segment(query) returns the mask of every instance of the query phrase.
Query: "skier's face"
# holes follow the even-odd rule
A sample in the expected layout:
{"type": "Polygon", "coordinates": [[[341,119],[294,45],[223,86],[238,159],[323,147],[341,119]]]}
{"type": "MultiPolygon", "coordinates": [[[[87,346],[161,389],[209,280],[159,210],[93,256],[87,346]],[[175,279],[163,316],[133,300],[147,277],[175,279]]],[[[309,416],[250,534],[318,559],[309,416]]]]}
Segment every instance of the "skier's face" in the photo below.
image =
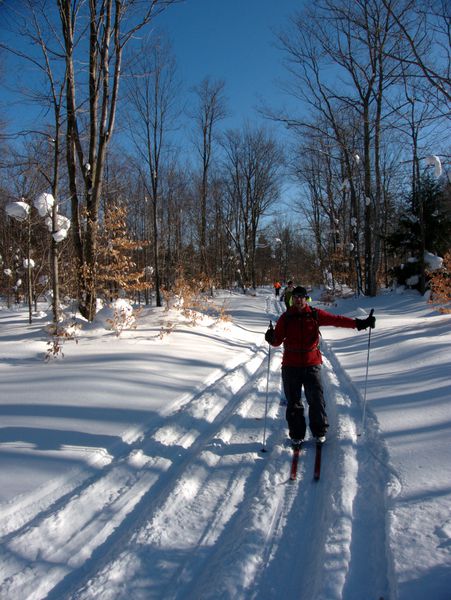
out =
{"type": "Polygon", "coordinates": [[[301,309],[305,306],[306,302],[306,300],[305,296],[304,296],[296,294],[294,295],[293,296],[293,305],[301,309]]]}

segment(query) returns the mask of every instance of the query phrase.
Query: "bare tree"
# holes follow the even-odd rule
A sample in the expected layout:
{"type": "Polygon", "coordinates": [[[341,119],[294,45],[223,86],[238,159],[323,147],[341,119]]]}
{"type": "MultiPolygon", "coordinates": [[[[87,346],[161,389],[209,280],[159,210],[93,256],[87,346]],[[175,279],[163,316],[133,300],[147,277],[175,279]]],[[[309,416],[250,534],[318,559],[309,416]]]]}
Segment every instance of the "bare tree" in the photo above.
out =
{"type": "Polygon", "coordinates": [[[207,277],[211,276],[211,269],[207,249],[207,208],[209,193],[209,180],[215,131],[217,124],[226,117],[227,113],[225,105],[224,91],[225,83],[221,81],[215,82],[207,77],[194,89],[197,96],[198,102],[197,110],[194,116],[198,137],[194,142],[201,161],[201,173],[199,191],[200,217],[199,232],[200,260],[201,268],[205,270],[207,277]]]}
{"type": "Polygon", "coordinates": [[[169,143],[167,137],[176,120],[179,85],[176,79],[176,65],[168,43],[161,36],[155,40],[144,41],[133,65],[130,70],[131,74],[127,86],[130,105],[133,109],[130,114],[130,130],[136,151],[141,158],[144,166],[142,170],[143,182],[152,205],[151,224],[153,251],[154,282],[157,306],[161,306],[161,279],[159,255],[160,242],[158,217],[161,200],[160,178],[163,160],[168,156],[169,143]]]}
{"type": "Polygon", "coordinates": [[[51,267],[53,321],[58,322],[60,315],[60,298],[59,283],[58,244],[54,237],[58,229],[58,219],[62,149],[62,131],[64,115],[63,106],[66,77],[65,69],[61,67],[62,48],[54,30],[54,25],[48,13],[48,6],[44,3],[38,3],[27,0],[25,6],[21,6],[12,13],[18,36],[25,41],[25,46],[17,47],[1,44],[2,47],[21,61],[29,64],[38,74],[43,76],[44,84],[33,90],[29,87],[22,92],[51,114],[51,118],[48,125],[42,127],[42,131],[20,132],[23,136],[40,135],[50,145],[52,156],[51,164],[47,165],[44,159],[37,167],[51,191],[54,201],[51,210],[52,228],[50,261],[51,267]],[[35,54],[35,47],[40,51],[35,54]]]}
{"type": "Polygon", "coordinates": [[[409,75],[403,64],[403,94],[405,101],[402,108],[397,110],[398,122],[398,128],[402,129],[409,142],[408,147],[411,155],[407,157],[407,161],[411,166],[411,188],[412,210],[413,214],[417,214],[419,222],[419,246],[420,250],[418,258],[420,269],[419,291],[424,294],[426,287],[426,278],[424,256],[426,248],[425,226],[423,206],[423,199],[420,162],[424,156],[422,147],[424,144],[423,133],[435,118],[431,107],[422,93],[422,87],[417,80],[409,75]]]}
{"type": "Polygon", "coordinates": [[[225,137],[224,148],[226,154],[225,165],[225,177],[227,188],[227,197],[233,221],[233,226],[229,231],[240,260],[242,281],[243,285],[250,284],[256,288],[255,265],[255,256],[258,232],[261,218],[269,208],[278,199],[280,190],[280,174],[283,161],[283,151],[271,135],[261,129],[252,130],[247,125],[242,132],[238,130],[228,132],[225,137]]]}
{"type": "Polygon", "coordinates": [[[313,115],[321,115],[323,128],[318,127],[318,119],[286,119],[288,125],[324,134],[325,142],[331,136],[339,148],[339,159],[343,166],[342,177],[347,180],[352,210],[352,217],[358,224],[362,212],[364,227],[364,255],[365,293],[375,295],[377,287],[377,274],[380,262],[380,237],[374,233],[378,230],[381,213],[382,185],[380,163],[381,131],[384,101],[388,86],[393,84],[397,78],[396,66],[388,57],[396,40],[393,34],[393,23],[387,10],[376,0],[347,3],[340,0],[327,0],[316,4],[295,18],[293,31],[280,37],[289,58],[288,66],[293,76],[294,88],[303,101],[311,107],[313,115]],[[362,193],[357,195],[356,184],[362,173],[362,193]],[[336,77],[332,78],[329,71],[330,62],[335,66],[336,77]]]}
{"type": "Polygon", "coordinates": [[[63,36],[67,78],[66,95],[67,126],[66,135],[66,154],[72,210],[73,234],[79,269],[79,305],[81,313],[90,321],[96,313],[96,263],[98,219],[107,150],[113,134],[119,95],[122,62],[124,49],[138,31],[175,0],[151,0],[144,5],[139,1],[111,0],[93,0],[85,4],[72,0],[57,0],[63,36]],[[87,77],[88,97],[76,100],[82,89],[81,80],[86,73],[75,71],[78,64],[88,64],[87,77]],[[88,38],[86,44],[81,43],[86,33],[88,38]],[[83,123],[86,116],[86,129],[83,123]]]}
{"type": "Polygon", "coordinates": [[[451,17],[450,4],[445,0],[429,0],[418,2],[418,0],[405,0],[395,3],[391,0],[381,0],[384,6],[396,24],[397,30],[409,51],[398,52],[390,51],[389,54],[392,59],[420,73],[427,81],[428,87],[433,89],[437,95],[435,106],[442,114],[448,112],[451,99],[451,17]]]}

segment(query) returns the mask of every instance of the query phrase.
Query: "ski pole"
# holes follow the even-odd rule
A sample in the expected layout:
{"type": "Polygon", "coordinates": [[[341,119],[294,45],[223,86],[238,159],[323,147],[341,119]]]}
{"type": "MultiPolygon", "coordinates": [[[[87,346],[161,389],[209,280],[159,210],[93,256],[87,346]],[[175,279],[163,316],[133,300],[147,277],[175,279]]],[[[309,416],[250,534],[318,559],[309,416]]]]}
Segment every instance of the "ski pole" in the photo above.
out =
{"type": "MultiPolygon", "coordinates": [[[[271,346],[268,342],[268,350],[267,373],[266,391],[265,406],[264,426],[263,437],[263,443],[261,451],[266,453],[266,426],[267,422],[268,404],[268,398],[269,378],[270,370],[271,350],[271,346]]],[[[273,329],[272,321],[270,321],[269,329],[273,329]]]]}
{"type": "MultiPolygon", "coordinates": [[[[364,428],[366,415],[367,389],[368,374],[369,366],[370,345],[371,339],[371,332],[372,328],[369,326],[368,345],[367,351],[366,372],[365,378],[364,393],[363,408],[361,425],[360,432],[357,436],[361,436],[364,428]]],[[[374,313],[374,309],[371,309],[369,317],[371,317],[374,313]]]]}

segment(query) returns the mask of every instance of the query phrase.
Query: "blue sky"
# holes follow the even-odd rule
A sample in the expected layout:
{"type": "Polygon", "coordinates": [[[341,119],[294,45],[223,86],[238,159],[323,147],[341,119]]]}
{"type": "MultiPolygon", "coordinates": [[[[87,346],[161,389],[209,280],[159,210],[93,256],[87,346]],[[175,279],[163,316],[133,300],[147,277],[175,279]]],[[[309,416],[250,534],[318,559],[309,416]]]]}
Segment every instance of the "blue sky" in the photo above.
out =
{"type": "Polygon", "coordinates": [[[258,118],[254,109],[262,101],[279,106],[288,100],[277,86],[277,79],[282,79],[285,75],[281,62],[284,54],[275,46],[276,40],[274,32],[285,26],[291,14],[301,7],[303,0],[187,0],[182,3],[171,7],[158,20],[158,24],[166,29],[171,39],[178,66],[179,75],[187,86],[198,84],[205,76],[226,80],[225,90],[234,126],[239,126],[245,119],[254,120],[258,118]]]}
{"type": "MultiPolygon", "coordinates": [[[[178,75],[184,86],[186,95],[193,86],[199,84],[207,75],[214,80],[224,80],[228,107],[231,114],[224,126],[231,127],[240,127],[245,120],[254,121],[260,118],[254,108],[263,103],[276,107],[290,101],[277,85],[277,79],[283,79],[286,74],[281,64],[283,55],[282,51],[276,47],[276,32],[288,24],[289,16],[302,6],[304,0],[185,0],[171,6],[153,22],[155,27],[166,32],[171,42],[177,64],[178,75]]],[[[1,100],[4,115],[11,120],[8,129],[25,129],[31,125],[29,119],[37,115],[36,105],[24,102],[24,98],[13,91],[20,87],[20,79],[36,76],[36,69],[29,64],[14,62],[21,65],[17,73],[10,63],[11,56],[3,55],[6,61],[5,68],[9,67],[12,77],[8,77],[8,88],[4,88],[1,100]]],[[[0,18],[5,17],[6,6],[15,5],[12,0],[0,7],[0,18]]],[[[4,29],[1,34],[4,41],[9,42],[8,35],[4,29]]]]}
{"type": "MultiPolygon", "coordinates": [[[[277,129],[276,125],[259,115],[255,108],[264,104],[274,109],[292,105],[294,101],[281,90],[278,81],[286,79],[287,74],[282,64],[283,53],[277,46],[276,32],[288,25],[290,16],[302,7],[304,0],[187,0],[167,10],[155,24],[168,32],[176,59],[178,74],[187,89],[198,84],[208,75],[215,80],[225,80],[225,93],[229,115],[222,124],[223,129],[239,128],[247,121],[254,124],[261,124],[277,129]]],[[[298,194],[288,178],[284,183],[282,197],[284,202],[278,205],[280,209],[298,194]]],[[[283,145],[289,140],[286,129],[279,125],[279,132],[283,145]]]]}

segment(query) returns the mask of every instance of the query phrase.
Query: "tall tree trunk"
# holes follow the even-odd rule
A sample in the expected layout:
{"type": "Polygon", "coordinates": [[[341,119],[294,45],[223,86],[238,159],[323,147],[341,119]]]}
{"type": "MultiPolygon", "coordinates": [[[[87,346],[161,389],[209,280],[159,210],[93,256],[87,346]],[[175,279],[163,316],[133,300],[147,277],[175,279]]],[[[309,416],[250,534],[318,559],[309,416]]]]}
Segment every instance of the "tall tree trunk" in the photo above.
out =
{"type": "Polygon", "coordinates": [[[96,265],[99,205],[101,197],[107,149],[113,135],[121,74],[122,53],[125,45],[134,38],[135,33],[149,23],[157,8],[161,11],[175,0],[150,0],[141,11],[138,18],[129,20],[130,27],[126,32],[121,29],[126,22],[126,13],[134,8],[134,2],[128,3],[118,0],[90,0],[89,5],[73,0],[57,0],[64,40],[67,79],[66,94],[67,120],[67,161],[72,211],[72,232],[78,267],[79,310],[87,320],[92,321],[96,311],[96,265]],[[88,140],[86,145],[82,143],[81,122],[78,117],[76,98],[76,78],[74,65],[75,33],[76,18],[81,11],[86,11],[82,16],[89,24],[89,37],[88,48],[89,56],[88,91],[89,109],[88,140]],[[79,191],[77,174],[82,181],[83,191],[79,191]]]}

